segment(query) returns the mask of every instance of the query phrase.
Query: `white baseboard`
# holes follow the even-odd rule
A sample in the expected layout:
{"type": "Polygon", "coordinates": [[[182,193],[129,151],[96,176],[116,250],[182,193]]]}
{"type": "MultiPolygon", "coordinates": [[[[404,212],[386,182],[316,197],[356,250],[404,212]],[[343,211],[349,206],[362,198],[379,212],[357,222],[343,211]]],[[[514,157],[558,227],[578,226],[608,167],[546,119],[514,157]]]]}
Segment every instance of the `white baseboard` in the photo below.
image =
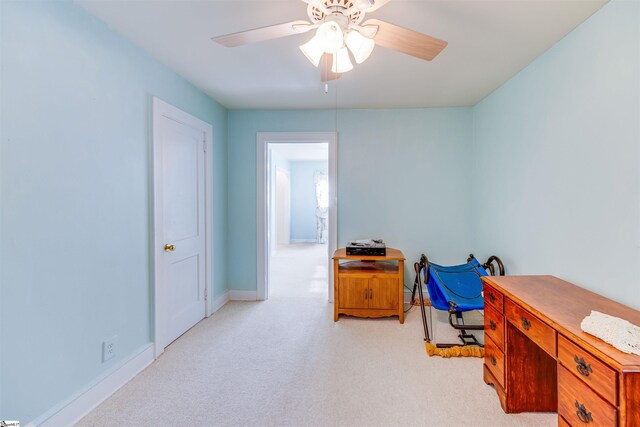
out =
{"type": "Polygon", "coordinates": [[[234,290],[229,290],[229,299],[233,301],[257,301],[257,290],[250,291],[234,290]]]}
{"type": "Polygon", "coordinates": [[[77,422],[123,386],[154,361],[154,348],[152,344],[145,344],[135,355],[119,364],[100,376],[78,393],[66,401],[56,406],[28,424],[27,427],[52,427],[71,426],[77,422]]]}
{"type": "Polygon", "coordinates": [[[214,313],[224,306],[230,299],[230,293],[231,292],[228,291],[214,299],[212,303],[212,314],[214,313]]]}
{"type": "Polygon", "coordinates": [[[290,239],[290,243],[317,243],[317,240],[315,239],[290,239]]]}

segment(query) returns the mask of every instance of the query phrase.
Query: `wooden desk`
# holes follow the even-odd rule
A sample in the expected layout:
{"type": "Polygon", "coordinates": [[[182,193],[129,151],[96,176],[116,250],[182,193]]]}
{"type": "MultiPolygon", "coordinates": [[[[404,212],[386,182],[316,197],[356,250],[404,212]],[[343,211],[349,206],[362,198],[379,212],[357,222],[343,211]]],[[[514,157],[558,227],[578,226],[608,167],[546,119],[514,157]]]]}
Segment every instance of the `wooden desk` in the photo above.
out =
{"type": "Polygon", "coordinates": [[[558,412],[558,426],[604,425],[609,426],[640,426],[640,356],[623,353],[598,338],[582,332],[579,324],[593,310],[625,319],[636,325],[640,325],[640,312],[552,276],[483,276],[485,305],[485,346],[484,381],[495,386],[503,410],[508,413],[527,412],[558,412]]]}
{"type": "Polygon", "coordinates": [[[382,317],[398,315],[400,323],[404,323],[404,255],[399,249],[386,248],[386,256],[354,256],[346,255],[346,249],[342,248],[335,251],[333,258],[334,262],[334,321],[338,320],[339,314],[361,317],[382,317]]]}

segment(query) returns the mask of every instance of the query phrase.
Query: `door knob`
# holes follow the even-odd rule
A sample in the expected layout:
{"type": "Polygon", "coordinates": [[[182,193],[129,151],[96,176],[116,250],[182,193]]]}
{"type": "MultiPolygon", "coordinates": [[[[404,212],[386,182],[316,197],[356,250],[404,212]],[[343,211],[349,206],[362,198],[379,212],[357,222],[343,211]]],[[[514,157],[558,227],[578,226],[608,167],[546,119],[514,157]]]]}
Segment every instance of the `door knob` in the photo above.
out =
{"type": "Polygon", "coordinates": [[[173,244],[169,245],[170,244],[165,244],[164,249],[165,252],[173,252],[175,250],[175,246],[173,244]]]}

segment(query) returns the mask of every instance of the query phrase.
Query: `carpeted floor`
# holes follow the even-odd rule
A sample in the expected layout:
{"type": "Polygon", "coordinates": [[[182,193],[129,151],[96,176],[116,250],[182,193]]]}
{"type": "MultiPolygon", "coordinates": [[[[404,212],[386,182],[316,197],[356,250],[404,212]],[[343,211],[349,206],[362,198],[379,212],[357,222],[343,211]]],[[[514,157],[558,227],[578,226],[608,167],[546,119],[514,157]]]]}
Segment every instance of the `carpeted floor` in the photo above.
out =
{"type": "Polygon", "coordinates": [[[327,302],[326,263],[323,259],[325,246],[301,244],[280,248],[272,261],[272,282],[270,300],[263,302],[230,302],[211,317],[202,321],[167,348],[160,358],[81,421],[79,426],[151,426],[170,425],[193,426],[472,426],[556,426],[556,414],[523,414],[507,415],[502,412],[495,391],[482,381],[482,360],[475,358],[444,359],[426,357],[419,311],[413,308],[403,326],[394,318],[378,320],[343,318],[334,323],[332,305],[327,302]]]}

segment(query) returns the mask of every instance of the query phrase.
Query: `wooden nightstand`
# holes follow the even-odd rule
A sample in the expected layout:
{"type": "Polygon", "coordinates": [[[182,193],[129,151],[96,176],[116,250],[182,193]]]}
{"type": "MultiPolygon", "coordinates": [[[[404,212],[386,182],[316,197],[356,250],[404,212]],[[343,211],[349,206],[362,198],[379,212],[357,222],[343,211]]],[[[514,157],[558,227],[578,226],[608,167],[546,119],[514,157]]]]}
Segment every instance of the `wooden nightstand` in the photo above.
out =
{"type": "Polygon", "coordinates": [[[398,316],[400,323],[404,323],[404,255],[400,250],[391,248],[386,249],[387,256],[354,256],[346,255],[346,248],[340,248],[334,254],[334,321],[338,320],[339,313],[359,317],[377,317],[398,316]]]}

